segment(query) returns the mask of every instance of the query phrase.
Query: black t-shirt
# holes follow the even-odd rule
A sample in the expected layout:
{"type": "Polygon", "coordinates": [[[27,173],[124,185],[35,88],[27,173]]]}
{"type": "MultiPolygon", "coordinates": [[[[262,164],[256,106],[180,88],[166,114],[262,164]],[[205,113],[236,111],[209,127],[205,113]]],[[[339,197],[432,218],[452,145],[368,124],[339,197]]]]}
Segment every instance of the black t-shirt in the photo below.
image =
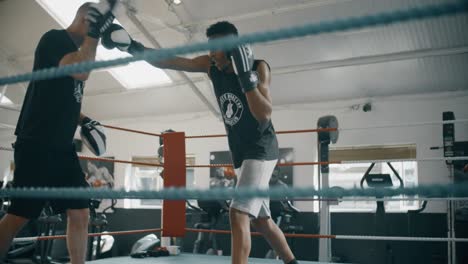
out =
{"type": "MultiPolygon", "coordinates": [[[[233,161],[235,168],[239,168],[245,159],[273,160],[278,158],[279,153],[278,148],[278,144],[275,131],[271,120],[261,125],[253,116],[249,108],[245,94],[242,91],[235,73],[228,73],[223,71],[219,71],[214,65],[210,68],[210,77],[214,86],[214,90],[223,118],[233,161]]],[[[253,67],[255,71],[260,61],[256,60],[253,67]]]]}
{"type": "MultiPolygon", "coordinates": [[[[17,136],[17,142],[26,143],[31,142],[45,146],[43,147],[60,148],[65,149],[72,146],[73,139],[78,123],[81,107],[81,103],[83,94],[84,82],[76,80],[69,76],[52,79],[30,82],[24,100],[15,133],[17,136]]],[[[40,40],[35,52],[34,66],[32,70],[36,70],[59,66],[60,60],[67,54],[79,50],[65,30],[51,30],[44,34],[40,40]]]]}

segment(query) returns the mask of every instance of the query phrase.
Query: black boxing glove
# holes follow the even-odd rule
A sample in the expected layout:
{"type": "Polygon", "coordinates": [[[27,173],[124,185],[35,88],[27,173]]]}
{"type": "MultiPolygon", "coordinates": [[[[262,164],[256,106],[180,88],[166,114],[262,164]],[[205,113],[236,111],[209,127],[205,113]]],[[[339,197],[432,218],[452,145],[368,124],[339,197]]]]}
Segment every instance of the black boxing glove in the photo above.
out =
{"type": "Polygon", "coordinates": [[[117,4],[117,0],[102,0],[98,3],[93,3],[89,6],[87,14],[86,19],[89,23],[88,30],[88,36],[96,39],[100,38],[102,34],[112,23],[115,17],[112,12],[113,12],[117,4]]]}
{"type": "Polygon", "coordinates": [[[256,89],[259,81],[257,72],[252,70],[254,62],[254,58],[253,53],[249,45],[240,45],[228,53],[228,57],[231,61],[233,66],[234,71],[238,78],[241,87],[243,92],[245,93],[256,89]]]}
{"type": "Polygon", "coordinates": [[[103,155],[106,151],[106,137],[103,126],[98,122],[87,117],[82,119],[81,125],[80,134],[82,141],[87,147],[94,155],[99,156],[103,155]]]}

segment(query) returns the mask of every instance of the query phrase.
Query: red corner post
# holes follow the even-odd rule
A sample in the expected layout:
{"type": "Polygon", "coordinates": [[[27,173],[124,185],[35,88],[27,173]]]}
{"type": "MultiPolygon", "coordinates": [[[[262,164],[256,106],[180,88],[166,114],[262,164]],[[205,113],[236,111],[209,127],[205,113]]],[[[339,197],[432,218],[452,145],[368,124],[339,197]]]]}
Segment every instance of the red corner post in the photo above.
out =
{"type": "MultiPolygon", "coordinates": [[[[172,187],[179,188],[186,188],[186,160],[185,137],[185,133],[181,132],[174,132],[172,133],[166,133],[162,135],[164,142],[164,188],[168,188],[172,187]]],[[[163,200],[162,219],[162,237],[181,237],[185,236],[186,220],[186,200],[163,200]]]]}

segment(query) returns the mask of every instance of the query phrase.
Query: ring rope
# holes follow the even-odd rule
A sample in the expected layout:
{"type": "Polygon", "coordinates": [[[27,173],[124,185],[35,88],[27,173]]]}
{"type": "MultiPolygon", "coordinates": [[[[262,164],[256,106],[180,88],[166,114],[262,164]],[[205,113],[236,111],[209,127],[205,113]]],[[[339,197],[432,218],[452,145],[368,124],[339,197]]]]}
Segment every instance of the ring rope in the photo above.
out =
{"type": "Polygon", "coordinates": [[[449,184],[445,185],[437,184],[405,188],[397,188],[393,189],[387,188],[370,188],[366,189],[354,188],[350,189],[332,188],[316,189],[312,187],[299,187],[291,188],[273,187],[268,189],[252,188],[239,188],[235,189],[217,188],[213,188],[208,190],[198,189],[172,188],[167,188],[157,191],[127,191],[123,189],[110,189],[104,188],[100,189],[88,188],[14,188],[0,189],[0,198],[12,197],[13,198],[28,198],[83,199],[99,198],[104,199],[154,199],[177,200],[195,199],[202,200],[212,200],[245,199],[258,197],[275,199],[286,198],[308,198],[316,196],[334,198],[349,196],[376,197],[389,197],[401,195],[412,196],[416,195],[433,198],[436,197],[468,197],[468,184],[449,184]]]}
{"type": "MultiPolygon", "coordinates": [[[[328,162],[294,162],[284,163],[280,163],[276,164],[280,167],[297,166],[299,166],[321,165],[338,164],[342,163],[343,162],[337,161],[330,161],[328,162]]],[[[201,164],[199,165],[186,165],[187,168],[209,168],[228,167],[233,167],[233,164],[201,164]]]]}
{"type": "MultiPolygon", "coordinates": [[[[328,128],[312,129],[294,130],[276,131],[276,134],[281,134],[302,133],[327,132],[338,131],[342,132],[342,131],[365,130],[386,128],[403,127],[426,126],[431,125],[450,124],[463,123],[467,123],[468,119],[460,119],[458,120],[431,121],[422,122],[408,123],[391,124],[387,125],[382,125],[363,127],[339,128],[328,128]]],[[[187,136],[184,138],[188,139],[205,138],[226,137],[226,134],[215,134],[211,135],[203,135],[187,136]]]]}
{"type": "MultiPolygon", "coordinates": [[[[98,161],[104,162],[119,163],[137,165],[147,166],[158,167],[163,167],[164,165],[162,164],[154,163],[136,162],[134,161],[120,160],[105,158],[96,157],[83,155],[78,155],[79,159],[85,160],[98,161]]],[[[5,147],[0,146],[0,150],[13,152],[14,150],[13,148],[5,147]]]]}
{"type": "Polygon", "coordinates": [[[0,146],[0,150],[5,151],[9,151],[10,152],[14,151],[14,149],[10,147],[6,147],[0,146]]]}
{"type": "MultiPolygon", "coordinates": [[[[284,134],[303,133],[323,132],[330,132],[337,131],[340,129],[334,128],[322,128],[318,129],[313,129],[293,130],[289,130],[279,131],[275,131],[276,134],[284,134]]],[[[212,135],[204,135],[188,136],[184,137],[187,139],[206,138],[222,137],[226,137],[226,134],[214,134],[212,135]]]]}
{"type": "Polygon", "coordinates": [[[432,157],[418,158],[398,159],[390,159],[382,160],[384,159],[371,160],[367,160],[341,161],[337,161],[333,163],[346,164],[367,163],[374,163],[395,162],[401,162],[414,161],[421,162],[442,161],[451,161],[468,160],[468,156],[461,156],[457,157],[432,157]]]}
{"type": "MultiPolygon", "coordinates": [[[[335,236],[334,235],[330,235],[310,234],[300,234],[284,233],[285,237],[292,238],[296,237],[305,238],[335,238],[335,236]]],[[[231,234],[231,230],[220,230],[208,229],[204,229],[186,228],[185,230],[188,232],[208,233],[221,234],[231,234]]],[[[251,232],[251,235],[256,236],[261,236],[261,233],[257,232],[251,232]]]]}
{"type": "Polygon", "coordinates": [[[214,40],[207,42],[201,42],[178,47],[147,51],[143,52],[132,57],[128,57],[105,61],[84,62],[55,68],[44,69],[33,72],[0,78],[0,85],[11,84],[20,82],[41,80],[66,76],[76,73],[88,72],[94,69],[105,68],[143,60],[159,61],[171,58],[177,55],[187,54],[210,50],[227,50],[246,43],[257,43],[315,35],[368,27],[380,26],[398,23],[457,14],[468,12],[468,0],[461,0],[454,2],[435,5],[427,5],[423,7],[417,7],[377,13],[376,14],[324,22],[316,23],[312,23],[276,30],[253,33],[244,35],[237,38],[233,37],[214,40]]]}
{"type": "Polygon", "coordinates": [[[88,160],[106,162],[119,163],[137,165],[148,166],[157,167],[161,167],[165,166],[163,164],[153,163],[137,162],[124,160],[120,160],[105,158],[94,157],[82,155],[80,155],[79,158],[83,160],[88,160]]]}
{"type": "MultiPolygon", "coordinates": [[[[397,162],[418,161],[418,162],[439,161],[451,161],[464,160],[468,160],[468,156],[461,156],[459,157],[439,157],[419,158],[397,159],[389,159],[383,160],[385,159],[371,160],[362,160],[340,161],[332,161],[310,162],[291,162],[279,163],[276,165],[280,167],[299,166],[308,166],[321,165],[344,164],[371,163],[397,162]]],[[[186,168],[208,168],[229,167],[233,167],[233,164],[202,164],[188,165],[187,163],[186,168]]]]}
{"type": "MultiPolygon", "coordinates": [[[[88,237],[94,237],[106,235],[126,235],[135,234],[146,233],[157,232],[161,232],[162,230],[161,228],[157,228],[155,229],[143,229],[139,230],[119,231],[106,232],[98,233],[90,233],[89,232],[88,237]]],[[[18,242],[39,241],[49,240],[62,239],[66,239],[68,235],[57,235],[53,236],[43,236],[27,237],[23,237],[16,238],[12,241],[14,242],[18,242]]]]}
{"type": "MultiPolygon", "coordinates": [[[[468,242],[468,238],[453,238],[431,237],[414,237],[392,236],[373,236],[351,235],[331,235],[311,234],[289,233],[284,233],[285,237],[290,238],[322,239],[330,239],[353,240],[370,240],[374,241],[378,240],[395,241],[409,241],[432,242],[468,242]]],[[[139,230],[119,231],[96,233],[92,233],[88,234],[88,237],[94,237],[106,235],[111,235],[111,236],[158,232],[162,232],[161,227],[156,229],[145,229],[139,230]]],[[[24,237],[16,238],[12,241],[15,243],[22,242],[51,240],[62,239],[66,239],[68,235],[57,235],[55,236],[46,236],[24,237]]],[[[188,232],[203,233],[224,234],[230,235],[232,232],[229,230],[210,230],[204,229],[186,228],[185,230],[188,232]]],[[[251,235],[255,236],[259,236],[262,234],[258,232],[251,232],[251,235]]]]}
{"type": "MultiPolygon", "coordinates": [[[[438,198],[416,197],[386,197],[382,198],[370,197],[355,197],[333,198],[319,198],[321,197],[313,198],[295,198],[294,201],[313,201],[336,202],[369,202],[367,201],[374,202],[380,201],[389,202],[414,201],[468,201],[468,195],[465,197],[442,197],[438,198]]],[[[285,199],[269,199],[272,200],[281,201],[285,199]]]]}
{"type": "Polygon", "coordinates": [[[153,133],[137,130],[130,129],[119,127],[107,125],[102,125],[105,127],[111,129],[124,131],[134,133],[142,134],[147,135],[160,137],[161,135],[162,134],[153,133]]]}
{"type": "MultiPolygon", "coordinates": [[[[411,123],[405,123],[384,125],[364,127],[344,128],[325,128],[313,129],[291,130],[284,130],[274,132],[277,134],[283,134],[306,133],[314,133],[340,131],[363,130],[378,129],[383,128],[404,127],[423,126],[430,125],[449,124],[464,123],[468,122],[468,119],[460,119],[458,120],[432,121],[411,123]]],[[[162,135],[160,134],[143,131],[107,125],[102,125],[105,127],[111,129],[153,136],[161,137],[162,135]]],[[[206,134],[208,135],[203,135],[185,136],[186,139],[209,138],[226,137],[226,134],[206,134]]],[[[9,150],[2,147],[0,147],[0,150],[9,150]]]]}
{"type": "Polygon", "coordinates": [[[397,241],[410,241],[433,242],[468,242],[468,238],[458,238],[430,237],[412,237],[390,236],[369,236],[347,235],[337,235],[336,234],[335,239],[348,240],[374,240],[397,241]]]}
{"type": "MultiPolygon", "coordinates": [[[[451,161],[468,160],[468,156],[461,156],[459,157],[438,157],[420,158],[412,159],[414,158],[404,159],[393,159],[363,160],[341,161],[333,161],[311,162],[296,162],[280,163],[276,164],[280,167],[297,166],[329,165],[336,164],[345,164],[368,163],[400,162],[415,161],[419,162],[436,161],[451,161]]],[[[106,162],[110,162],[127,164],[147,166],[156,167],[162,167],[165,165],[161,163],[150,163],[130,161],[96,157],[83,155],[79,155],[79,159],[106,162]]],[[[233,167],[233,164],[198,164],[193,165],[187,164],[186,167],[189,168],[212,168],[233,167]]],[[[9,151],[14,151],[13,148],[4,147],[0,146],[0,150],[9,151]]]]}
{"type": "MultiPolygon", "coordinates": [[[[307,238],[330,239],[353,240],[376,240],[399,241],[410,241],[433,242],[468,242],[468,238],[455,238],[433,237],[413,237],[391,236],[372,236],[350,235],[332,235],[310,234],[288,233],[284,233],[285,237],[290,238],[307,238]]],[[[205,233],[222,234],[231,234],[231,230],[214,230],[202,229],[186,228],[186,231],[191,232],[205,233]]],[[[255,236],[259,236],[262,234],[258,232],[251,232],[251,235],[255,236]]]]}
{"type": "Polygon", "coordinates": [[[400,127],[404,127],[425,126],[434,125],[447,124],[451,124],[464,123],[468,122],[468,119],[457,119],[459,120],[454,120],[434,121],[419,122],[409,123],[389,124],[387,125],[380,125],[365,127],[345,128],[340,128],[337,130],[342,131],[363,130],[374,129],[391,128],[400,127]]]}

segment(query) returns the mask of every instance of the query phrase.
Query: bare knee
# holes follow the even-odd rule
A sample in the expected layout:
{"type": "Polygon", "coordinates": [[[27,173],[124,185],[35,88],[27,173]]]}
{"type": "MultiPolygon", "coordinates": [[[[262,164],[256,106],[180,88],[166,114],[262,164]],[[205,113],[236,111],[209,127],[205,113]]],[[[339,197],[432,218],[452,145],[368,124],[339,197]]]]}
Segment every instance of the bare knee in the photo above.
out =
{"type": "Polygon", "coordinates": [[[29,219],[11,214],[6,214],[0,221],[0,225],[6,229],[7,230],[14,236],[28,223],[29,219]]]}
{"type": "Polygon", "coordinates": [[[256,218],[251,221],[252,226],[259,232],[263,233],[264,232],[270,229],[272,223],[270,218],[256,218]]]}
{"type": "Polygon", "coordinates": [[[270,218],[265,217],[263,218],[257,218],[252,220],[252,224],[258,226],[265,226],[269,225],[270,218]]]}
{"type": "Polygon", "coordinates": [[[68,223],[73,226],[86,227],[87,229],[89,217],[89,210],[87,209],[69,209],[67,211],[68,223]]]}
{"type": "Polygon", "coordinates": [[[247,214],[239,210],[234,208],[230,208],[229,213],[230,219],[236,221],[238,221],[245,215],[247,214]]]}
{"type": "Polygon", "coordinates": [[[230,217],[231,227],[237,229],[241,229],[250,228],[249,223],[249,218],[248,214],[233,208],[231,208],[229,212],[230,217]]]}

